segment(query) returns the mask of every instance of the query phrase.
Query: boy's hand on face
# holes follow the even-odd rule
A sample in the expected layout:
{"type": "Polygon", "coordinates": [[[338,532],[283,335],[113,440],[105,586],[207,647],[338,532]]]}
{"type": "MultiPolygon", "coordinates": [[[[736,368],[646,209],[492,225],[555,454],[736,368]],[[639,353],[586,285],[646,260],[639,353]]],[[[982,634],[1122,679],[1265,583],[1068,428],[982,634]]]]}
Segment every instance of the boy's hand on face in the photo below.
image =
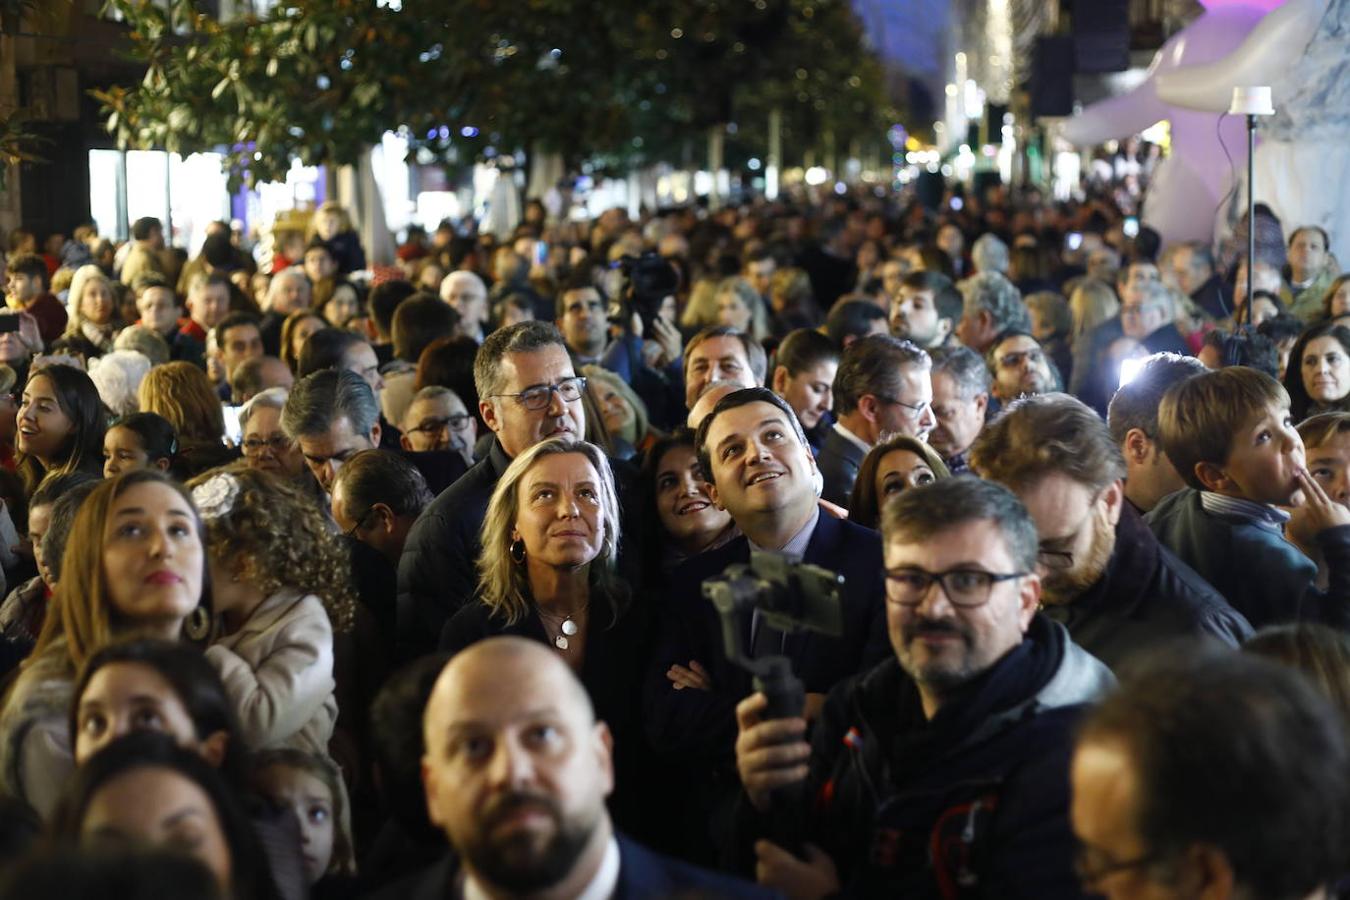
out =
{"type": "Polygon", "coordinates": [[[1296,513],[1302,520],[1306,532],[1314,535],[1331,528],[1350,525],[1350,509],[1332,499],[1317,480],[1306,470],[1301,470],[1297,476],[1302,486],[1305,500],[1296,513]]]}

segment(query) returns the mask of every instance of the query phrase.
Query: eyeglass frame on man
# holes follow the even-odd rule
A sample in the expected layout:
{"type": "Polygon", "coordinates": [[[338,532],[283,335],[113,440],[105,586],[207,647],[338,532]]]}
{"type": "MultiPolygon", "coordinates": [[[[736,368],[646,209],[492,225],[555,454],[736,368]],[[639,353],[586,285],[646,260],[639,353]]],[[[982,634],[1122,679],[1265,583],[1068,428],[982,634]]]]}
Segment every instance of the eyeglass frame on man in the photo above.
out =
{"type": "MultiPolygon", "coordinates": [[[[1048,571],[1066,571],[1072,568],[1076,559],[1074,551],[1045,548],[1042,541],[1038,546],[1037,553],[1037,562],[1048,571]],[[1052,564],[1049,560],[1056,560],[1052,564]]],[[[1062,541],[1068,539],[1076,541],[1084,528],[1090,521],[1105,490],[1104,486],[1096,492],[1089,501],[1087,512],[1070,534],[1053,540],[1062,541]]]]}
{"type": "Polygon", "coordinates": [[[929,401],[915,405],[896,398],[880,394],[871,394],[878,400],[890,404],[899,405],[906,409],[909,413],[912,419],[916,421],[921,418],[926,410],[931,410],[933,404],[929,401]]]}
{"type": "Polygon", "coordinates": [[[1164,854],[1157,852],[1151,852],[1131,860],[1112,862],[1093,867],[1086,858],[1091,854],[1107,855],[1098,849],[1080,846],[1075,855],[1073,863],[1075,874],[1084,890],[1095,894],[1094,888],[1109,876],[1133,870],[1143,869],[1163,861],[1164,854]]]}
{"type": "Polygon", "coordinates": [[[555,384],[535,385],[517,393],[502,393],[489,395],[487,399],[508,398],[516,400],[523,408],[533,411],[545,410],[550,405],[553,393],[557,393],[564,403],[571,403],[580,400],[586,388],[587,377],[574,375],[563,379],[555,384]],[[573,385],[576,387],[576,396],[572,398],[565,396],[563,391],[573,385]],[[541,403],[535,403],[532,399],[527,401],[527,397],[542,397],[541,403]]]}
{"type": "Polygon", "coordinates": [[[995,585],[1029,576],[1031,572],[995,573],[981,569],[966,567],[959,567],[939,572],[930,572],[918,566],[902,566],[884,570],[884,577],[888,583],[895,582],[900,575],[920,575],[928,582],[915,594],[916,600],[904,601],[893,598],[887,591],[887,601],[903,607],[915,608],[923,604],[935,584],[940,584],[945,597],[955,608],[972,609],[981,607],[988,603],[995,585]],[[977,576],[988,580],[984,587],[975,591],[984,595],[976,602],[967,602],[956,597],[963,592],[953,590],[946,580],[953,575],[977,576]]]}

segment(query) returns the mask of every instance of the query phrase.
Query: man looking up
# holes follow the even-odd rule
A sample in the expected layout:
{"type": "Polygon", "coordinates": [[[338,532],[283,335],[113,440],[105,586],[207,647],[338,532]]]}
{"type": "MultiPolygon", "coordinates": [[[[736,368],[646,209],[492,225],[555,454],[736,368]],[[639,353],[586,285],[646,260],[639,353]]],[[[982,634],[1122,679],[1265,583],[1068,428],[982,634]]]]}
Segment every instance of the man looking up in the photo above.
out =
{"type": "Polygon", "coordinates": [[[1136,511],[1123,501],[1124,461],[1105,424],[1088,406],[1065,394],[1055,393],[1018,400],[986,428],[971,450],[971,466],[981,477],[1003,484],[1017,494],[1032,516],[1039,535],[1038,570],[1043,581],[1042,599],[1046,615],[1064,624],[1076,643],[1115,669],[1131,655],[1171,637],[1208,637],[1234,647],[1251,634],[1251,626],[1205,581],[1158,542],[1136,511]]]}
{"type": "Polygon", "coordinates": [[[608,324],[605,304],[598,289],[588,283],[569,287],[560,294],[557,303],[557,326],[563,335],[575,368],[592,364],[599,364],[608,342],[608,324]]]}
{"type": "Polygon", "coordinates": [[[838,419],[822,444],[818,461],[824,481],[823,499],[842,506],[847,505],[858,470],[868,451],[877,444],[901,434],[923,439],[935,424],[931,407],[932,389],[929,372],[931,364],[928,354],[909,342],[885,335],[874,335],[856,341],[845,350],[833,384],[834,404],[838,419]]]}
{"type": "Polygon", "coordinates": [[[1062,626],[1036,614],[1040,594],[1034,524],[1014,495],[998,485],[965,476],[907,489],[888,504],[882,514],[887,630],[891,647],[885,660],[832,690],[807,742],[802,718],[765,719],[767,700],[757,693],[739,703],[736,757],[746,802],[740,824],[744,837],[768,835],[771,821],[802,816],[806,862],[766,839],[755,843],[759,881],[795,896],[920,897],[967,896],[1047,898],[1077,897],[1068,815],[1067,764],[1072,732],[1081,710],[1114,682],[1106,668],[1072,642],[1062,626]],[[798,804],[772,801],[774,789],[804,783],[798,804]]]}
{"type": "Polygon", "coordinates": [[[411,890],[411,898],[480,897],[507,898],[597,898],[696,897],[750,898],[768,896],[758,888],[660,856],[616,832],[604,802],[614,787],[613,740],[606,724],[597,720],[586,691],[559,655],[529,639],[497,636],[474,645],[454,656],[437,679],[424,714],[424,752],[421,767],[429,819],[444,831],[455,854],[428,871],[411,890]]]}
{"type": "Polygon", "coordinates": [[[764,387],[737,390],[722,398],[700,424],[694,441],[714,505],[729,512],[742,535],[685,562],[672,576],[664,610],[667,620],[648,685],[649,727],[657,751],[679,754],[694,753],[698,759],[717,759],[729,753],[734,739],[734,706],[750,689],[749,674],[727,662],[719,616],[700,591],[705,578],[722,573],[728,564],[749,562],[752,549],[776,551],[789,559],[825,567],[845,576],[846,589],[841,592],[843,633],[838,639],[807,632],[787,636],[747,613],[744,625],[750,644],[744,648],[755,656],[785,653],[810,694],[823,694],[836,683],[884,655],[880,537],[874,531],[820,512],[814,482],[815,464],[801,428],[787,403],[764,387]]]}
{"type": "Polygon", "coordinates": [[[481,418],[495,436],[488,454],[430,504],[411,529],[399,567],[399,637],[401,653],[410,656],[434,650],[446,620],[473,597],[478,580],[475,566],[480,550],[479,533],[495,483],[516,455],[551,436],[584,440],[585,416],[582,400],[586,380],[576,376],[562,335],[551,323],[528,321],[492,332],[480,347],[473,367],[481,418]]]}

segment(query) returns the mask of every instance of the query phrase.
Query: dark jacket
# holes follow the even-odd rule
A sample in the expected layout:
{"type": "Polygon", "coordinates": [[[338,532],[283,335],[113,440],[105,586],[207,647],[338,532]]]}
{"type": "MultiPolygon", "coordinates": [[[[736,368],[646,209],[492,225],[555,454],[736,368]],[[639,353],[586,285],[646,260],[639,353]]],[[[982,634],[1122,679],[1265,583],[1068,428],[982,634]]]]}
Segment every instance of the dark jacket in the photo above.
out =
{"type": "Polygon", "coordinates": [[[831,427],[821,446],[817,458],[817,466],[823,478],[823,499],[847,508],[854,483],[866,453],[831,427]]]}
{"type": "Polygon", "coordinates": [[[488,454],[428,505],[409,531],[398,569],[397,645],[399,659],[407,659],[433,651],[441,632],[450,617],[473,598],[478,581],[475,564],[480,552],[480,531],[495,485],[512,461],[495,438],[488,454]]]}
{"type": "MultiPolygon", "coordinates": [[[[669,773],[659,770],[642,727],[640,686],[652,649],[654,637],[652,607],[638,598],[624,601],[616,619],[614,604],[593,592],[582,667],[577,674],[592,700],[597,717],[607,723],[614,737],[615,791],[608,801],[617,827],[654,846],[668,847],[665,817],[653,814],[653,809],[662,808],[661,793],[670,782],[669,773]]],[[[502,635],[521,636],[552,648],[552,642],[537,615],[531,613],[512,625],[493,615],[486,605],[475,601],[452,616],[441,636],[440,649],[454,654],[486,638],[502,635]]]]}
{"type": "MultiPolygon", "coordinates": [[[[1070,392],[1105,417],[1108,405],[1119,386],[1119,367],[1108,363],[1107,356],[1111,345],[1125,335],[1118,315],[1102,323],[1089,333],[1087,341],[1076,344],[1070,392]]],[[[1169,323],[1151,333],[1140,342],[1148,353],[1171,352],[1192,356],[1189,346],[1174,325],[1169,323]]]]}
{"type": "Polygon", "coordinates": [[[1212,274],[1206,282],[1190,294],[1190,298],[1208,315],[1212,318],[1221,320],[1227,318],[1233,314],[1234,308],[1232,288],[1228,285],[1216,274],[1212,274]]]}
{"type": "Polygon", "coordinates": [[[1045,606],[1044,614],[1066,626],[1074,642],[1115,670],[1134,653],[1171,638],[1210,638],[1235,648],[1253,633],[1245,618],[1193,570],[1159,543],[1136,510],[1126,503],[1117,526],[1115,547],[1105,572],[1095,584],[1068,605],[1045,606]]]}
{"type": "Polygon", "coordinates": [[[1350,525],[1329,529],[1317,535],[1330,573],[1329,589],[1323,593],[1316,585],[1317,565],[1277,532],[1245,520],[1212,514],[1203,509],[1199,491],[1188,489],[1166,496],[1145,520],[1161,542],[1216,588],[1255,628],[1301,620],[1319,621],[1342,629],[1350,627],[1350,525]]]}
{"type": "MultiPolygon", "coordinates": [[[[757,900],[778,897],[776,892],[717,873],[698,868],[658,854],[620,834],[616,834],[620,855],[620,871],[612,900],[651,900],[655,898],[695,897],[722,900],[757,900]]],[[[459,870],[457,858],[451,856],[422,873],[370,896],[369,900],[456,900],[463,896],[458,884],[459,870]]]]}
{"type": "MultiPolygon", "coordinates": [[[[647,728],[657,751],[714,762],[731,759],[736,733],[734,706],[753,691],[750,675],[726,659],[720,616],[701,592],[703,579],[720,574],[729,564],[749,562],[751,547],[743,535],[714,550],[696,556],[674,571],[662,608],[659,643],[646,679],[647,728]],[[714,686],[711,691],[675,690],[665,674],[672,664],[686,665],[696,659],[707,668],[714,686]]],[[[846,587],[841,591],[844,625],[843,637],[835,639],[812,633],[794,633],[785,637],[784,652],[808,692],[825,693],[842,680],[870,667],[891,653],[885,624],[884,579],[879,533],[821,512],[802,560],[843,574],[846,587]]],[[[742,646],[749,651],[751,623],[748,616],[741,621],[742,646]]]]}
{"type": "MultiPolygon", "coordinates": [[[[838,686],[831,694],[811,736],[812,752],[806,789],[806,840],[819,845],[835,861],[847,896],[923,898],[1058,898],[1082,896],[1072,866],[1075,843],[1070,829],[1068,768],[1074,726],[1084,706],[1115,683],[1108,669],[1070,640],[1064,627],[1037,616],[1025,640],[926,719],[915,684],[893,656],[865,675],[838,686]]],[[[768,833],[769,818],[751,811],[746,800],[740,820],[749,837],[768,833]]]]}

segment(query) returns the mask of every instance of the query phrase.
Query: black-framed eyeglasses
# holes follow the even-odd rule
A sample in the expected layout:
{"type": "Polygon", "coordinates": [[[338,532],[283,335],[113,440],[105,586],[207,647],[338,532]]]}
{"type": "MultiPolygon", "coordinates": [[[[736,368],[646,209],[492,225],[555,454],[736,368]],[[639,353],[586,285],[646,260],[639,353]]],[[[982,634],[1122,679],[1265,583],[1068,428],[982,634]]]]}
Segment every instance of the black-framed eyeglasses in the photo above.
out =
{"type": "Polygon", "coordinates": [[[1025,577],[1029,572],[993,573],[979,569],[960,568],[934,573],[915,567],[900,567],[884,571],[889,588],[887,594],[888,600],[902,606],[919,606],[928,595],[934,583],[940,583],[949,602],[958,607],[965,608],[979,607],[988,602],[993,586],[999,583],[1025,577]]]}
{"type": "Polygon", "coordinates": [[[275,435],[267,439],[247,438],[242,442],[242,448],[245,455],[253,456],[259,454],[265,449],[269,449],[276,453],[280,453],[292,445],[292,441],[284,435],[275,435]]]}
{"type": "Polygon", "coordinates": [[[887,403],[901,406],[910,412],[915,420],[923,416],[924,412],[931,409],[931,402],[925,402],[917,405],[908,403],[897,398],[877,394],[873,394],[877,399],[887,403]]]}
{"type": "Polygon", "coordinates": [[[1162,861],[1164,856],[1159,853],[1151,853],[1126,861],[1111,861],[1100,851],[1089,848],[1080,847],[1074,857],[1074,868],[1081,885],[1086,889],[1090,889],[1101,883],[1104,879],[1112,875],[1146,868],[1162,861]]]}
{"type": "Polygon", "coordinates": [[[586,386],[587,378],[580,376],[572,376],[551,385],[539,385],[528,388],[524,391],[512,394],[508,393],[489,395],[494,398],[513,398],[527,410],[539,410],[547,408],[551,401],[552,394],[557,393],[564,402],[569,403],[579,401],[586,386]]]}
{"type": "Polygon", "coordinates": [[[447,428],[452,431],[460,431],[468,424],[470,416],[466,414],[453,414],[449,416],[423,420],[420,424],[407,430],[414,432],[428,434],[436,434],[447,428]]]}
{"type": "Polygon", "coordinates": [[[370,507],[358,518],[353,526],[344,533],[348,538],[354,538],[357,531],[362,528],[366,520],[374,509],[374,506],[370,507]]]}

